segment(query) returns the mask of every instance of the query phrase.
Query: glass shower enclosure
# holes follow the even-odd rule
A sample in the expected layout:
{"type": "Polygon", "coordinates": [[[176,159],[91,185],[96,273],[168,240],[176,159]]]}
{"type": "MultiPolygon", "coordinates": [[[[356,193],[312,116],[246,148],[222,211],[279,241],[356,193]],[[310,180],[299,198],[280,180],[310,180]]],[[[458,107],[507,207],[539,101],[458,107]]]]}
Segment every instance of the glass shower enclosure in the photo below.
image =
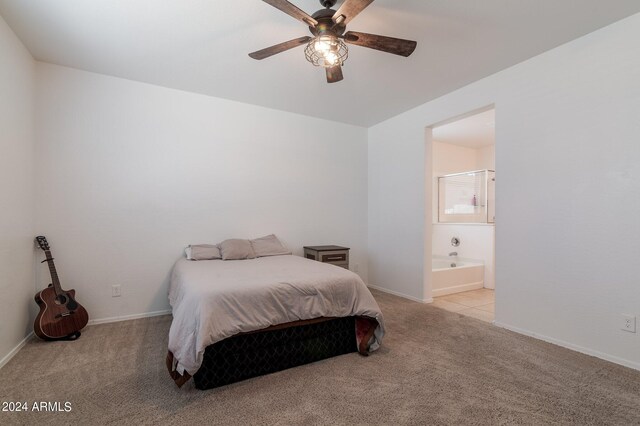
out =
{"type": "Polygon", "coordinates": [[[466,172],[451,174],[438,177],[438,223],[495,223],[495,170],[478,170],[466,172]]]}

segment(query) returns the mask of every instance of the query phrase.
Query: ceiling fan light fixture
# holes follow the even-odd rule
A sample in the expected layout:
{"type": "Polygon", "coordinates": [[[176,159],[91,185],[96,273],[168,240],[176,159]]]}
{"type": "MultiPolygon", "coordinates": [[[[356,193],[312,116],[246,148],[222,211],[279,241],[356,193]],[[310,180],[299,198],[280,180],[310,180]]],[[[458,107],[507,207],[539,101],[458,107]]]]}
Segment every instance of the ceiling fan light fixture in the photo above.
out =
{"type": "Polygon", "coordinates": [[[320,0],[321,5],[325,8],[310,15],[305,12],[287,0],[262,0],[267,4],[308,25],[313,37],[306,36],[287,41],[250,53],[250,57],[257,60],[261,60],[282,52],[305,45],[305,58],[314,65],[325,69],[327,83],[335,83],[343,80],[342,66],[348,58],[348,48],[346,43],[406,57],[410,56],[418,45],[415,41],[354,31],[346,31],[347,25],[361,12],[375,0],[343,0],[337,11],[332,9],[338,0],[320,0]]]}
{"type": "Polygon", "coordinates": [[[326,68],[330,68],[336,66],[342,66],[348,57],[348,49],[345,43],[339,38],[332,34],[322,34],[311,39],[305,49],[305,58],[315,66],[320,66],[326,68]]]}

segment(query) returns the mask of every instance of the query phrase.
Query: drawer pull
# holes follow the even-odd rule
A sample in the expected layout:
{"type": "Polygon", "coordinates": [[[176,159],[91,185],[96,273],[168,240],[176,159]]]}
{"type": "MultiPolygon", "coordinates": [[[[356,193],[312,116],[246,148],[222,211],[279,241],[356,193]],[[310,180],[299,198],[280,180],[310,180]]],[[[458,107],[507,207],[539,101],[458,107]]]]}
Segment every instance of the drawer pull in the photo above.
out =
{"type": "Polygon", "coordinates": [[[340,255],[330,255],[322,256],[322,261],[324,262],[341,261],[345,261],[346,259],[346,255],[342,254],[340,255]]]}

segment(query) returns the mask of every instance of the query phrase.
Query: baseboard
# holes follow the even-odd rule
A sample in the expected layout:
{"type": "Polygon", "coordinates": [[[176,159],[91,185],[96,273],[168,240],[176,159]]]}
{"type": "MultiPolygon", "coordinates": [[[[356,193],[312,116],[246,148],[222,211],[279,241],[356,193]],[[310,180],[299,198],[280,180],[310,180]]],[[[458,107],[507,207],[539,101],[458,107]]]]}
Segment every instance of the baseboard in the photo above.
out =
{"type": "Polygon", "coordinates": [[[367,286],[370,288],[386,293],[390,294],[410,300],[417,302],[427,304],[427,303],[431,303],[433,302],[433,298],[425,299],[421,299],[411,296],[395,291],[380,287],[374,285],[368,284],[367,286]]]}
{"type": "Polygon", "coordinates": [[[474,290],[484,288],[484,281],[477,282],[455,286],[447,287],[440,289],[433,289],[432,292],[433,297],[445,296],[446,295],[453,294],[461,292],[474,290]]]}
{"type": "Polygon", "coordinates": [[[0,368],[1,368],[9,362],[19,351],[19,350],[23,348],[27,342],[34,334],[33,330],[15,347],[6,355],[0,360],[0,368]]]}
{"type": "Polygon", "coordinates": [[[628,360],[577,345],[558,339],[543,335],[496,321],[494,321],[494,325],[521,334],[541,340],[559,346],[585,354],[617,364],[637,370],[640,370],[640,363],[628,360]]]}
{"type": "MultiPolygon", "coordinates": [[[[89,320],[88,325],[92,325],[109,323],[129,320],[145,318],[158,316],[170,314],[173,311],[169,310],[156,311],[152,312],[105,318],[89,320]]],[[[31,331],[22,341],[0,360],[0,368],[7,364],[25,345],[30,338],[35,334],[31,331]]]]}
{"type": "Polygon", "coordinates": [[[169,310],[165,310],[149,312],[145,313],[135,314],[113,317],[101,318],[97,319],[93,319],[88,322],[88,325],[93,325],[109,323],[131,320],[152,317],[170,314],[172,312],[170,308],[169,310]]]}

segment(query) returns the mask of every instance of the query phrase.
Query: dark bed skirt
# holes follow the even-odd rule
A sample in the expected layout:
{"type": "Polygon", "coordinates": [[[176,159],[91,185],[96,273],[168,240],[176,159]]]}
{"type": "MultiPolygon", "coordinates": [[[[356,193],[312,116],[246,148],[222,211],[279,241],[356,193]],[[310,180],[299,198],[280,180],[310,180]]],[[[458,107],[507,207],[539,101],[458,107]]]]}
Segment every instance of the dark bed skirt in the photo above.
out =
{"type": "Polygon", "coordinates": [[[355,317],[329,319],[325,321],[285,328],[279,328],[234,336],[206,347],[202,365],[193,377],[197,389],[210,389],[254,377],[275,372],[339,355],[357,351],[355,317]]]}

